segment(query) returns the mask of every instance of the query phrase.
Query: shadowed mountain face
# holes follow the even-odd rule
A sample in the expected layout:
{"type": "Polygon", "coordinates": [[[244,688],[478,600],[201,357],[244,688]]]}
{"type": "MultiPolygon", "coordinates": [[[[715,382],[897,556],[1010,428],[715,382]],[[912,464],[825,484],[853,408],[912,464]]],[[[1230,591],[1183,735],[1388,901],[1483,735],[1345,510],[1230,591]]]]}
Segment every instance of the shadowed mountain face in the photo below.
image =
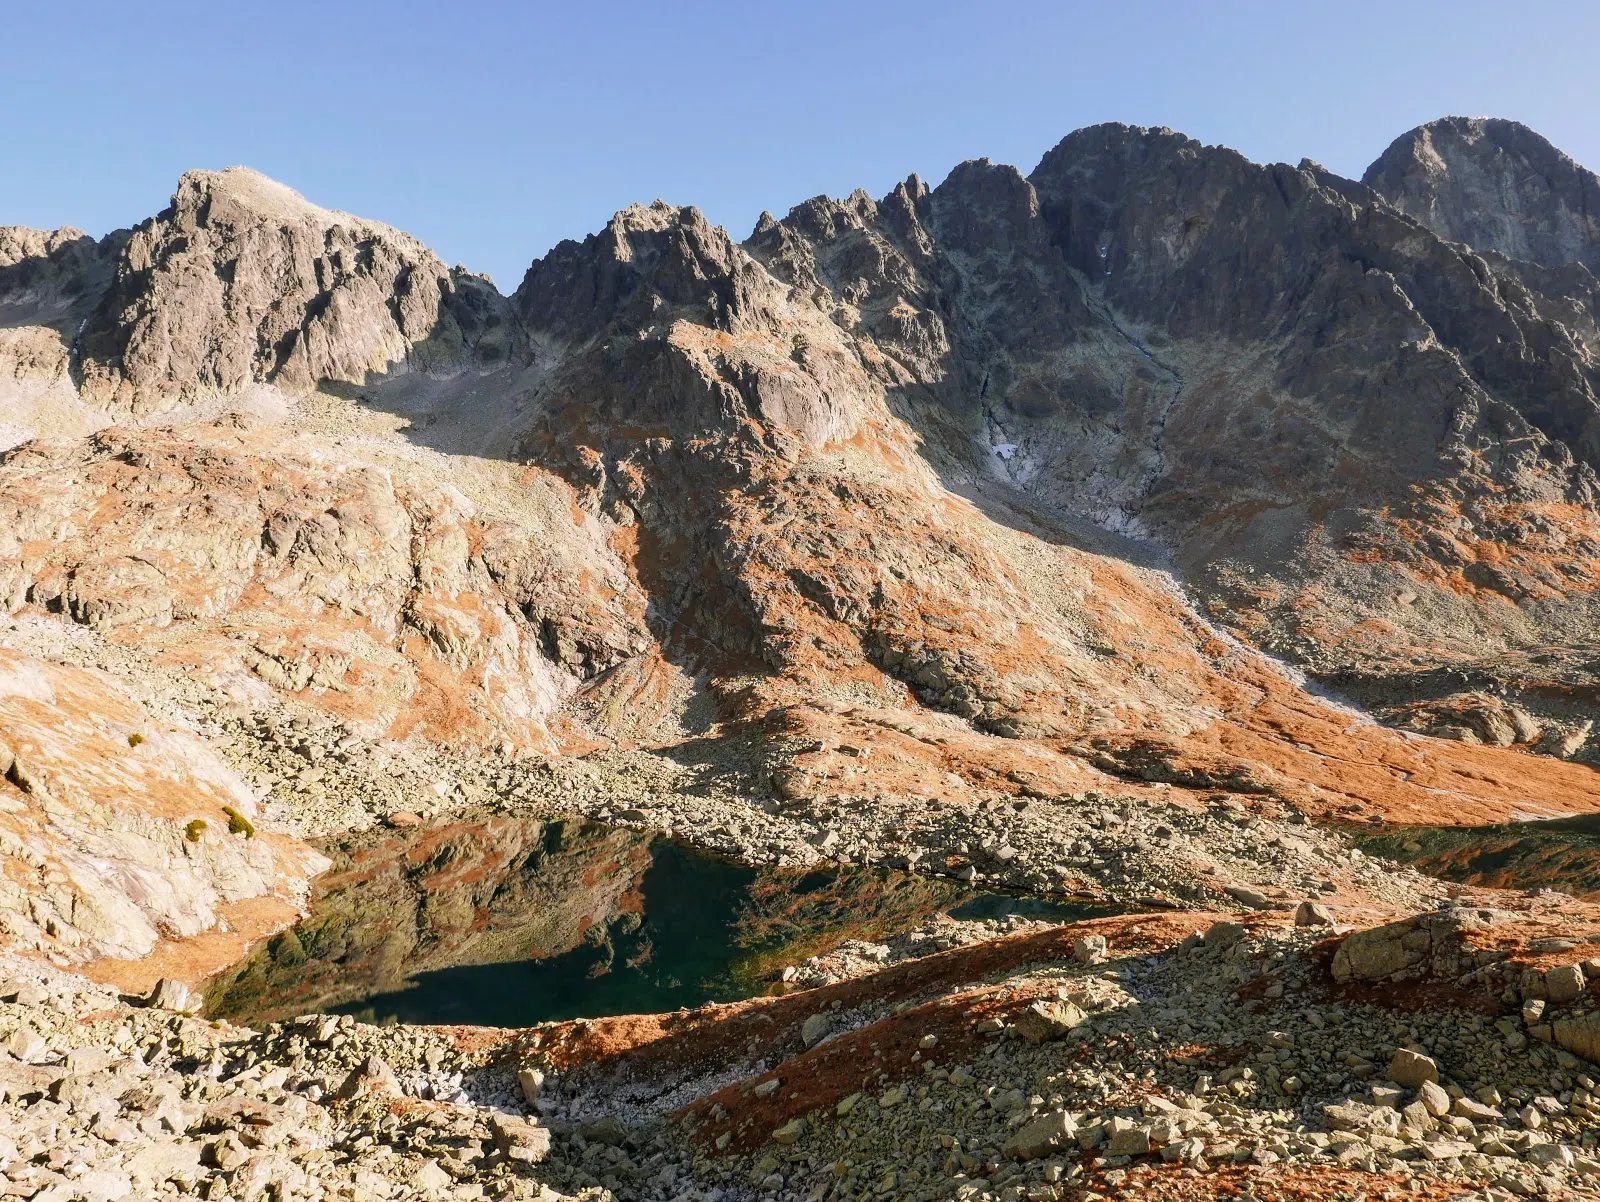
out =
{"type": "Polygon", "coordinates": [[[1053,795],[1154,783],[1270,795],[1315,814],[1360,812],[1424,823],[1444,790],[1462,815],[1505,818],[1534,796],[1553,809],[1595,809],[1587,770],[1509,749],[1588,758],[1600,574],[1600,295],[1594,279],[1594,178],[1518,125],[1448,119],[1405,135],[1358,184],[1309,163],[1262,165],[1172,132],[1105,124],[1068,135],[1031,172],[970,161],[933,189],[914,176],[883,198],[812,199],[737,242],[691,207],[635,206],[535,263],[510,298],[388,226],[325,210],[247,169],[185,175],[168,210],[98,243],[74,231],[0,230],[0,371],[9,441],[46,433],[0,462],[0,601],[74,648],[111,646],[189,671],[197,689],[311,705],[366,736],[519,754],[643,747],[790,806],[856,796],[967,798],[995,788],[1053,795]],[[1430,744],[1351,719],[1227,634],[1295,661],[1398,725],[1453,741],[1430,744]]]}

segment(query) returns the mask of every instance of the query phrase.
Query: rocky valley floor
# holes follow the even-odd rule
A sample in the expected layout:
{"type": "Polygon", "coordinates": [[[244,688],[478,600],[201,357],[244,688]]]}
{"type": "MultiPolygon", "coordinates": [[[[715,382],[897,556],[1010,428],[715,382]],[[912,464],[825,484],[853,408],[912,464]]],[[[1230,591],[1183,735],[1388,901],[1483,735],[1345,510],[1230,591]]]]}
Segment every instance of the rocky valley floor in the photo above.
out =
{"type": "Polygon", "coordinates": [[[1589,987],[1600,973],[1600,924],[1580,905],[1552,895],[1511,902],[1481,894],[1396,924],[1340,936],[1309,906],[1294,920],[1159,914],[1036,929],[920,956],[780,997],[665,1015],[582,1020],[520,1030],[366,1026],[347,1017],[311,1015],[255,1031],[187,1014],[181,989],[147,1005],[36,963],[9,961],[0,1014],[6,1196],[33,1198],[442,1199],[551,1197],[1037,1199],[1064,1197],[1482,1197],[1578,1195],[1600,1184],[1600,1102],[1588,1057],[1600,1049],[1600,1016],[1589,987]]]}
{"type": "MultiPolygon", "coordinates": [[[[377,744],[292,703],[240,712],[157,665],[84,634],[72,656],[103,668],[115,654],[155,736],[164,721],[206,739],[266,796],[260,814],[303,836],[365,829],[379,860],[410,861],[413,834],[442,822],[584,812],[626,827],[660,827],[712,851],[793,868],[889,860],[913,873],[1122,905],[1141,912],[1076,924],[935,922],[882,945],[847,942],[775,974],[777,996],[666,1014],[547,1023],[527,1029],[379,1026],[317,1013],[252,1029],[198,1015],[199,996],[156,980],[180,971],[193,941],[169,941],[143,960],[91,964],[102,985],[37,959],[8,958],[1,997],[6,1190],[23,1198],[420,1199],[582,1196],[627,1199],[1022,1199],[1116,1197],[1506,1197],[1580,1193],[1600,1186],[1600,1108],[1589,1058],[1600,1051],[1600,913],[1573,898],[1455,887],[1356,850],[1358,831],[1322,827],[1260,795],[1154,787],[1039,798],[995,791],[939,807],[897,798],[794,803],[748,796],[661,753],[605,753],[560,765],[377,744]]],[[[23,620],[3,633],[16,652],[38,649],[40,630],[23,620]]],[[[583,912],[594,913],[593,886],[573,883],[583,912]]],[[[482,875],[456,858],[425,891],[450,874],[482,875]]]]}

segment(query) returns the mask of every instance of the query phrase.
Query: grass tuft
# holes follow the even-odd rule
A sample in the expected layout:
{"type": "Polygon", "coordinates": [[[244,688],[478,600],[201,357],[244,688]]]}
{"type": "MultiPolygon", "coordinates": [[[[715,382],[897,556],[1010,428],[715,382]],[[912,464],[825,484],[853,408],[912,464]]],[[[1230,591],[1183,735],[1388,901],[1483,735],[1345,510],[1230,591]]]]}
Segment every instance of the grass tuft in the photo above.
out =
{"type": "Polygon", "coordinates": [[[230,806],[224,806],[223,811],[228,817],[228,828],[230,833],[237,834],[243,834],[247,838],[255,838],[256,831],[249,819],[236,809],[230,806]]]}

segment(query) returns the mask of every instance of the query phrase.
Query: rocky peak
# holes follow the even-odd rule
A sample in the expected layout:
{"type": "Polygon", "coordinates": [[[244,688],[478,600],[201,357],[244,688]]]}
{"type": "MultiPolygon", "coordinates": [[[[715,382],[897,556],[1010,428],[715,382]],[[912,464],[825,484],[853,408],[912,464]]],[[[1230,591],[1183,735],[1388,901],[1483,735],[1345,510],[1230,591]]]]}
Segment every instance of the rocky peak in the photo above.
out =
{"type": "Polygon", "coordinates": [[[1364,181],[1393,205],[1446,239],[1549,267],[1578,262],[1600,276],[1600,179],[1530,128],[1515,121],[1452,116],[1421,125],[1398,138],[1366,171],[1364,181]]]}
{"type": "Polygon", "coordinates": [[[1030,177],[1055,240],[1070,263],[1130,317],[1163,322],[1176,337],[1225,328],[1235,337],[1268,335],[1281,320],[1295,320],[1304,295],[1286,287],[1288,274],[1311,275],[1320,269],[1338,232],[1329,225],[1348,218],[1338,196],[1319,188],[1312,173],[1281,164],[1257,165],[1231,149],[1206,145],[1170,130],[1106,124],[1074,132],[1046,154],[1030,177]]]}
{"type": "Polygon", "coordinates": [[[529,328],[569,342],[593,337],[612,325],[642,328],[657,322],[667,312],[728,332],[761,311],[772,283],[721,227],[713,226],[698,208],[673,206],[659,200],[648,206],[634,205],[615,214],[604,230],[579,242],[565,240],[530,267],[512,301],[529,328]]]}
{"type": "Polygon", "coordinates": [[[817,445],[851,433],[859,416],[851,394],[860,384],[849,377],[855,366],[838,330],[808,306],[795,306],[792,286],[693,207],[679,208],[659,201],[619,211],[605,229],[581,242],[565,241],[532,265],[512,300],[520,319],[533,336],[550,342],[559,363],[541,392],[547,410],[566,411],[570,398],[582,398],[580,408],[601,407],[609,425],[625,414],[627,422],[694,435],[745,430],[751,417],[797,433],[817,445]]]}
{"type": "Polygon", "coordinates": [[[795,206],[781,222],[763,221],[744,245],[774,276],[792,285],[798,294],[831,315],[835,323],[847,330],[862,328],[878,332],[879,311],[921,291],[923,284],[917,277],[917,264],[924,264],[932,244],[919,219],[926,208],[927,189],[915,176],[878,202],[861,189],[842,200],[820,195],[795,206]]]}
{"type": "Polygon", "coordinates": [[[385,231],[392,239],[409,241],[420,249],[420,244],[398,231],[339,212],[314,205],[292,189],[252,169],[236,165],[217,172],[198,170],[186,172],[180,179],[169,209],[161,215],[190,230],[207,225],[249,226],[255,224],[273,223],[282,225],[308,222],[325,229],[340,224],[385,231]]]}
{"type": "Polygon", "coordinates": [[[116,258],[114,278],[83,333],[81,369],[85,396],[100,402],[143,408],[160,408],[181,397],[236,391],[252,383],[271,383],[298,393],[327,380],[360,385],[383,375],[414,370],[450,374],[471,367],[499,365],[516,352],[519,341],[508,307],[487,279],[447,267],[416,239],[386,226],[315,206],[285,186],[238,166],[222,172],[187,172],[169,207],[134,230],[116,258]]]}
{"type": "Polygon", "coordinates": [[[986,241],[1027,242],[1037,234],[1034,224],[1039,214],[1038,194],[1016,167],[996,164],[985,158],[960,163],[930,196],[928,206],[931,220],[941,238],[971,243],[974,219],[984,228],[986,241]],[[965,227],[965,238],[956,226],[965,227]]]}

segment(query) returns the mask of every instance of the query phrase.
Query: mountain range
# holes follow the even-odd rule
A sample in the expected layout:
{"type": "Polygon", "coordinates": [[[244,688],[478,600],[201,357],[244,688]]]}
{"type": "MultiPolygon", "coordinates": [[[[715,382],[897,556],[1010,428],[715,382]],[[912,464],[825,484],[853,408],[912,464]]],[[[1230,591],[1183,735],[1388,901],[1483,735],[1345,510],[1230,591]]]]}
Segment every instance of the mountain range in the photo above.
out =
{"type": "Polygon", "coordinates": [[[97,240],[74,230],[0,229],[0,363],[7,451],[0,469],[0,597],[34,650],[69,643],[87,666],[179,671],[227,704],[296,702],[371,739],[518,757],[656,753],[790,806],[846,795],[919,798],[992,787],[1050,794],[1127,782],[1244,789],[1347,818],[1427,820],[1440,797],[1481,818],[1597,809],[1589,768],[1600,528],[1600,223],[1596,177],[1517,123],[1450,117],[1402,135],[1357,183],[1307,162],[1263,166],[1167,130],[1104,125],[1071,133],[1028,174],[983,160],[963,164],[935,189],[914,176],[883,197],[814,198],[737,242],[691,207],[634,206],[534,263],[511,296],[386,225],[319,208],[249,169],[188,173],[161,214],[97,240]],[[839,748],[927,716],[949,731],[867,760],[839,748]]]}
{"type": "MultiPolygon", "coordinates": [[[[385,224],[322,208],[248,168],[188,172],[161,213],[109,236],[0,226],[0,971],[15,977],[0,1102],[78,1114],[118,1185],[252,1198],[325,1178],[351,1198],[394,1195],[372,1141],[409,1149],[420,1198],[483,1174],[528,1197],[520,1171],[551,1153],[562,1189],[606,1184],[622,1197],[734,1197],[732,1160],[766,1196],[838,1200],[893,1192],[906,1163],[987,1200],[1013,1178],[1044,1199],[1079,1149],[1114,1194],[1129,1163],[1349,1166],[1509,1181],[1498,1200],[1599,1171],[1587,1118],[1600,1110],[1576,1057],[1600,1058],[1581,942],[1600,940],[1595,900],[1506,888],[1538,858],[1505,823],[1600,814],[1600,179],[1517,122],[1452,116],[1402,134],[1357,182],[1309,162],[1264,165],[1169,130],[1106,124],[1071,132],[1028,173],[981,159],[875,197],[813,198],[737,240],[692,207],[636,205],[535,261],[511,294],[385,224]],[[256,1034],[131,1007],[113,989],[186,1012],[190,988],[236,977],[234,994],[289,1013],[309,957],[328,997],[426,965],[483,962],[520,897],[553,955],[638,932],[651,835],[786,873],[897,870],[1135,912],[960,949],[948,930],[904,933],[904,946],[947,950],[878,972],[890,947],[832,946],[780,978],[812,991],[739,1007],[541,1027],[511,1036],[393,1032],[318,1015],[256,1034]],[[111,1088],[60,1022],[126,1021],[108,1041],[169,1081],[111,1088]],[[1495,826],[1496,878],[1446,882],[1361,848],[1494,861],[1463,829],[1495,826]],[[936,1153],[882,1047],[932,1122],[946,1087],[995,1078],[936,1153]],[[1096,1022],[1108,1031],[1086,1076],[1028,1050],[1096,1022]],[[124,1171],[136,1098],[143,1132],[177,1158],[124,1171]],[[302,943],[290,928],[336,877],[340,909],[302,943]],[[636,1096],[676,1124],[631,1136],[614,1109],[636,1096]],[[402,1092],[440,1114],[394,1142],[402,1092]],[[247,1120],[208,1102],[236,1088],[262,1092],[247,1120]],[[797,1144],[827,1116],[833,1169],[797,1144]],[[482,1071],[494,1113],[472,1109],[461,1074],[482,1071]],[[1395,1084],[1349,1100],[1382,1058],[1395,1084]],[[417,1062],[403,1082],[377,1052],[417,1062]]],[[[0,1172],[26,1146],[32,1191],[48,1144],[0,1130],[0,1172]]]]}

